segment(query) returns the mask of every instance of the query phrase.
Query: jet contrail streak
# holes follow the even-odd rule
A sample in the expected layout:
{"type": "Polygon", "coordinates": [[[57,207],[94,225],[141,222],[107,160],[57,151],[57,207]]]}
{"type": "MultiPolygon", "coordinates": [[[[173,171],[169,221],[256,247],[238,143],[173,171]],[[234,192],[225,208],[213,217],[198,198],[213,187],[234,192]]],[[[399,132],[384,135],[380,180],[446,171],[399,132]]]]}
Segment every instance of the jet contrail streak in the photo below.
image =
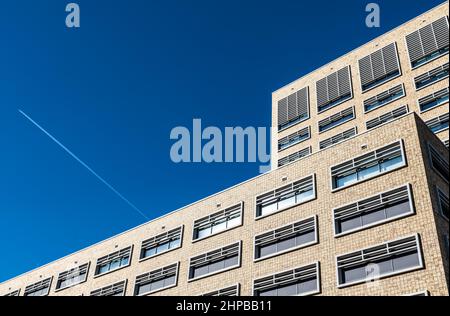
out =
{"type": "Polygon", "coordinates": [[[35,126],[38,128],[52,140],[64,150],[71,156],[91,173],[112,191],[132,208],[147,220],[149,219],[142,211],[126,198],[119,192],[110,184],[105,180],[90,167],[65,146],[48,132],[24,112],[19,109],[19,113],[21,114],[35,126]]]}

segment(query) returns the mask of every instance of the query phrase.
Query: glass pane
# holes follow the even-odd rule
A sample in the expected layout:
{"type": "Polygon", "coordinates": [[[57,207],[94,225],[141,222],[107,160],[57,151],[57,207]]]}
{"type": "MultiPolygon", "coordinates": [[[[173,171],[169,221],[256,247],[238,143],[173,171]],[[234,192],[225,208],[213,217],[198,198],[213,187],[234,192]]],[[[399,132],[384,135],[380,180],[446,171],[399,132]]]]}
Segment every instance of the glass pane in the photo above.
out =
{"type": "Polygon", "coordinates": [[[386,208],[386,213],[388,218],[389,218],[401,215],[402,214],[408,213],[410,210],[410,206],[409,201],[405,201],[407,202],[402,203],[386,208]]]}
{"type": "Polygon", "coordinates": [[[165,279],[164,280],[164,287],[171,286],[169,285],[174,285],[176,282],[176,276],[171,276],[173,277],[169,277],[165,279]]]}
{"type": "Polygon", "coordinates": [[[259,253],[261,258],[271,254],[276,253],[277,249],[277,248],[276,244],[271,244],[266,246],[260,247],[259,253]]]}
{"type": "Polygon", "coordinates": [[[368,213],[362,215],[362,220],[363,226],[369,225],[383,220],[385,219],[385,216],[384,209],[383,209],[368,213]]]}
{"type": "Polygon", "coordinates": [[[144,257],[146,257],[144,258],[155,255],[156,253],[156,248],[151,248],[146,250],[145,251],[144,257]]]}
{"type": "Polygon", "coordinates": [[[257,296],[277,296],[277,290],[275,289],[276,290],[271,290],[261,291],[257,293],[257,296]]]}
{"type": "MultiPolygon", "coordinates": [[[[389,259],[384,261],[376,263],[378,267],[379,271],[379,272],[381,275],[393,272],[392,260],[389,259]]],[[[374,277],[376,277],[376,275],[371,275],[374,277]]]]}
{"type": "Polygon", "coordinates": [[[194,277],[198,277],[206,274],[209,272],[209,266],[204,266],[196,268],[194,270],[194,277]]]}
{"type": "Polygon", "coordinates": [[[310,191],[301,192],[301,193],[296,195],[296,203],[300,203],[309,199],[313,198],[314,194],[313,190],[308,190],[310,191]]]}
{"type": "Polygon", "coordinates": [[[168,250],[169,248],[169,243],[166,243],[159,245],[157,249],[157,253],[160,253],[168,250]]]}
{"type": "Polygon", "coordinates": [[[120,266],[123,266],[128,265],[129,261],[129,257],[124,257],[126,258],[122,258],[121,261],[120,266]]]}
{"type": "Polygon", "coordinates": [[[239,216],[234,218],[233,218],[228,221],[227,227],[230,228],[235,227],[241,224],[241,217],[239,216]]]}
{"type": "Polygon", "coordinates": [[[145,285],[139,286],[137,293],[139,295],[141,295],[147,293],[151,291],[151,284],[147,284],[145,285]]]}
{"type": "Polygon", "coordinates": [[[278,202],[278,209],[283,209],[291,206],[296,204],[295,194],[294,196],[292,193],[292,195],[285,198],[284,198],[278,202]]]}
{"type": "Polygon", "coordinates": [[[118,259],[115,260],[110,263],[110,270],[112,270],[120,267],[120,260],[118,259]]]}
{"type": "Polygon", "coordinates": [[[175,239],[177,240],[172,240],[170,243],[170,244],[169,248],[172,249],[176,248],[180,246],[180,241],[181,243],[180,239],[175,239]]]}
{"type": "Polygon", "coordinates": [[[390,160],[384,161],[381,165],[381,171],[389,171],[394,169],[401,165],[403,162],[403,160],[401,156],[390,160]]]}
{"type": "Polygon", "coordinates": [[[225,265],[224,267],[225,262],[223,261],[218,261],[220,262],[211,263],[209,266],[209,271],[210,273],[220,270],[224,269],[225,265]]]}
{"type": "Polygon", "coordinates": [[[297,294],[297,285],[295,284],[287,286],[284,287],[280,287],[278,290],[278,296],[293,296],[297,294]]]}
{"type": "Polygon", "coordinates": [[[419,266],[419,258],[417,253],[413,253],[405,256],[399,257],[393,259],[394,270],[396,271],[413,267],[415,267],[419,266]]]}
{"type": "Polygon", "coordinates": [[[358,171],[358,180],[363,180],[371,177],[379,173],[379,164],[362,169],[358,171]]]}
{"type": "Polygon", "coordinates": [[[164,287],[164,278],[163,280],[159,280],[155,282],[152,282],[151,286],[151,290],[154,291],[160,289],[164,287]]]}
{"type": "Polygon", "coordinates": [[[356,182],[357,180],[357,174],[355,173],[353,174],[352,174],[336,178],[336,188],[338,188],[346,186],[356,182]]]}
{"type": "Polygon", "coordinates": [[[208,228],[200,229],[198,231],[198,239],[201,238],[207,237],[207,236],[211,235],[211,229],[209,226],[208,228]]]}
{"type": "Polygon", "coordinates": [[[226,221],[222,221],[222,222],[215,224],[212,228],[212,232],[213,234],[219,232],[226,230],[227,226],[227,225],[226,221]]]}
{"type": "Polygon", "coordinates": [[[237,266],[239,262],[238,257],[239,256],[234,256],[236,257],[229,258],[225,260],[225,268],[231,267],[233,266],[237,266]]]}
{"type": "Polygon", "coordinates": [[[361,217],[355,217],[353,218],[345,219],[340,222],[338,226],[338,233],[346,232],[347,231],[358,228],[362,226],[362,222],[361,217]]]}
{"type": "Polygon", "coordinates": [[[277,211],[277,203],[272,203],[274,204],[271,204],[264,206],[261,207],[261,216],[267,215],[277,211]]]}
{"type": "Polygon", "coordinates": [[[311,231],[311,232],[304,234],[301,235],[296,237],[296,245],[299,246],[307,243],[312,242],[314,241],[316,236],[314,231],[311,231]]]}
{"type": "Polygon", "coordinates": [[[105,273],[109,271],[109,264],[101,266],[100,266],[99,270],[99,274],[105,273]]]}
{"type": "Polygon", "coordinates": [[[291,249],[291,248],[295,247],[295,238],[290,238],[292,239],[289,239],[278,242],[277,247],[277,252],[281,252],[285,250],[291,249]]]}
{"type": "Polygon", "coordinates": [[[355,281],[364,280],[366,277],[366,270],[365,266],[360,267],[352,268],[345,270],[343,270],[343,279],[344,283],[347,283],[355,281]]]}
{"type": "Polygon", "coordinates": [[[297,293],[300,294],[306,293],[319,290],[318,289],[317,286],[317,279],[313,279],[305,281],[304,281],[300,283],[297,285],[298,291],[297,293]]]}

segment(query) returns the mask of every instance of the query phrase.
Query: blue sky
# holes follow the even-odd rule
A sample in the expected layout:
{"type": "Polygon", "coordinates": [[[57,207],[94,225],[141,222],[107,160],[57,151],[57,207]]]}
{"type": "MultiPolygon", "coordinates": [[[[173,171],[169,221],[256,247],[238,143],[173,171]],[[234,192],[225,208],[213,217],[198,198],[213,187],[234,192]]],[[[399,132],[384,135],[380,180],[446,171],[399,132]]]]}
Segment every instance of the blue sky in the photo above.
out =
{"type": "Polygon", "coordinates": [[[365,28],[365,5],[370,1],[352,0],[343,1],[233,0],[154,1],[142,0],[78,0],[81,10],[81,29],[74,30],[65,28],[65,7],[69,0],[6,0],[0,2],[1,45],[0,50],[0,247],[9,260],[0,260],[0,282],[143,223],[142,217],[20,114],[20,108],[61,141],[149,217],[154,218],[257,175],[259,164],[173,164],[168,153],[173,142],[169,138],[170,130],[177,126],[191,126],[193,118],[201,118],[206,126],[270,126],[271,95],[273,91],[442,2],[442,0],[379,0],[382,12],[381,29],[365,28]]]}

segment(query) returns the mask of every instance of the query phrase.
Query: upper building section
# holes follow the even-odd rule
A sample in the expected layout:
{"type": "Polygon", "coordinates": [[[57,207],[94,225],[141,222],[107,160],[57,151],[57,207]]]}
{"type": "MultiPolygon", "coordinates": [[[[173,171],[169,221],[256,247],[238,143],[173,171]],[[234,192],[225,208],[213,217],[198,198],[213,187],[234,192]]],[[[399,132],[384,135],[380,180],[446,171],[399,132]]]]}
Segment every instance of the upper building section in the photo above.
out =
{"type": "Polygon", "coordinates": [[[273,104],[272,115],[273,125],[277,132],[273,133],[272,144],[272,168],[278,168],[375,127],[393,120],[412,111],[418,113],[441,140],[448,143],[448,106],[449,94],[448,90],[449,34],[448,3],[447,2],[414,19],[280,89],[273,93],[273,104]]]}

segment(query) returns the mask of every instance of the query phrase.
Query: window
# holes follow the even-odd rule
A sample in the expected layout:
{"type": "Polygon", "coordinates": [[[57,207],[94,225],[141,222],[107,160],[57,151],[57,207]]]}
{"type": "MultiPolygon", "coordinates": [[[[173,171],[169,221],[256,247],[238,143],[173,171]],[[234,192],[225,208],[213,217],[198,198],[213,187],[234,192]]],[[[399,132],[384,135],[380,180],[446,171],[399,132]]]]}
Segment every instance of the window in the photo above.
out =
{"type": "Polygon", "coordinates": [[[356,158],[335,166],[331,167],[332,189],[335,190],[346,187],[351,185],[380,175],[402,167],[406,165],[406,158],[404,154],[402,141],[398,141],[394,143],[356,158]]]}
{"type": "Polygon", "coordinates": [[[446,88],[438,91],[432,94],[422,98],[418,100],[419,107],[422,113],[423,112],[424,112],[439,106],[445,103],[448,103],[449,99],[449,89],[448,87],[446,88]]]}
{"type": "Polygon", "coordinates": [[[449,128],[449,113],[447,113],[445,114],[440,116],[426,122],[426,124],[433,133],[438,133],[449,128]]]}
{"type": "Polygon", "coordinates": [[[387,113],[366,122],[366,126],[367,130],[370,130],[385,123],[390,122],[408,113],[409,111],[408,106],[406,105],[393,110],[393,111],[387,113]]]}
{"type": "Polygon", "coordinates": [[[11,292],[3,296],[6,297],[12,297],[19,296],[20,294],[20,290],[16,290],[16,291],[11,292]]]}
{"type": "Polygon", "coordinates": [[[302,142],[308,139],[310,139],[310,127],[306,127],[290,135],[283,138],[279,139],[278,144],[278,150],[281,151],[294,145],[302,142]]]}
{"type": "Polygon", "coordinates": [[[449,29],[447,17],[443,17],[438,20],[421,28],[418,30],[406,36],[406,41],[408,49],[411,65],[414,68],[418,67],[431,61],[443,55],[448,53],[449,47],[449,29]]]}
{"type": "Polygon", "coordinates": [[[243,202],[208,216],[195,221],[194,224],[193,240],[199,240],[239,226],[242,225],[243,206],[243,202]]]}
{"type": "Polygon", "coordinates": [[[448,150],[449,146],[449,140],[448,139],[442,142],[444,143],[444,144],[447,148],[448,150]]]}
{"type": "Polygon", "coordinates": [[[256,217],[258,218],[270,215],[283,210],[312,200],[316,198],[315,185],[315,174],[307,177],[261,195],[256,197],[256,217]]]}
{"type": "Polygon", "coordinates": [[[334,136],[330,138],[324,140],[319,143],[319,146],[321,150],[327,148],[344,141],[356,135],[357,135],[357,127],[354,127],[334,136]]]}
{"type": "Polygon", "coordinates": [[[236,243],[222,248],[217,249],[201,255],[194,257],[190,259],[189,276],[190,281],[194,280],[215,274],[227,271],[240,266],[241,241],[236,243]]]}
{"type": "Polygon", "coordinates": [[[217,297],[228,297],[239,296],[240,290],[240,285],[238,284],[233,286],[222,289],[208,293],[200,295],[202,296],[217,297]]]}
{"type": "Polygon", "coordinates": [[[308,87],[302,89],[297,92],[292,94],[278,102],[278,129],[281,130],[285,129],[303,121],[309,118],[309,91],[308,87]]]}
{"type": "Polygon", "coordinates": [[[377,272],[377,277],[381,278],[395,275],[423,268],[421,253],[419,242],[419,235],[413,236],[394,241],[387,242],[380,245],[357,251],[349,254],[337,256],[338,287],[344,287],[365,282],[373,278],[372,271],[374,268],[377,272]]]}
{"type": "Polygon", "coordinates": [[[335,72],[320,80],[316,83],[318,110],[319,113],[338,105],[352,98],[352,85],[350,65],[335,72]]]}
{"type": "Polygon", "coordinates": [[[415,78],[414,81],[416,89],[417,90],[421,89],[432,84],[440,81],[448,77],[449,75],[449,63],[447,63],[415,78]]]}
{"type": "Polygon", "coordinates": [[[114,284],[91,292],[90,296],[100,296],[104,297],[111,296],[125,296],[126,287],[127,285],[127,280],[126,280],[114,284]]]}
{"type": "Polygon", "coordinates": [[[315,216],[265,233],[255,237],[255,260],[263,259],[308,246],[317,243],[318,240],[317,235],[317,217],[315,216]]]}
{"type": "Polygon", "coordinates": [[[312,150],[311,146],[308,147],[303,149],[288,156],[283,158],[278,161],[278,167],[282,167],[307,156],[311,154],[312,150]]]}
{"type": "Polygon", "coordinates": [[[97,263],[95,275],[97,276],[113,271],[117,270],[124,267],[129,266],[131,259],[132,247],[129,247],[113,253],[107,256],[101,258],[97,260],[97,263]]]}
{"type": "Polygon", "coordinates": [[[68,288],[84,282],[86,281],[88,273],[89,267],[89,263],[87,263],[80,266],[61,273],[59,274],[56,287],[56,290],[60,290],[68,288]]]}
{"type": "Polygon", "coordinates": [[[182,226],[151,238],[143,242],[141,248],[140,259],[142,260],[150,258],[167,252],[181,247],[182,236],[183,232],[183,228],[182,226]]]}
{"type": "Polygon", "coordinates": [[[445,160],[443,156],[435,149],[430,144],[429,146],[429,150],[431,165],[435,172],[439,175],[448,183],[449,181],[449,162],[445,160]]]}
{"type": "Polygon", "coordinates": [[[441,189],[437,188],[438,201],[439,207],[439,211],[442,216],[448,221],[450,217],[449,216],[449,198],[441,189]]]}
{"type": "Polygon", "coordinates": [[[378,108],[382,107],[399,99],[405,96],[405,92],[403,84],[400,84],[371,98],[364,101],[364,109],[365,113],[369,112],[378,108]]]}
{"type": "Polygon", "coordinates": [[[401,187],[346,205],[333,210],[334,220],[335,236],[340,236],[364,229],[370,227],[392,220],[407,216],[414,213],[411,191],[409,184],[401,187]]]}
{"type": "Polygon", "coordinates": [[[355,118],[354,108],[350,107],[338,113],[320,121],[319,122],[318,124],[319,128],[319,132],[321,133],[343,124],[355,118]]]}
{"type": "Polygon", "coordinates": [[[365,92],[390,80],[400,75],[400,67],[398,59],[397,48],[395,43],[393,43],[359,60],[359,67],[361,79],[362,91],[365,92]]]}
{"type": "Polygon", "coordinates": [[[270,276],[255,280],[253,287],[254,296],[303,296],[316,294],[320,293],[320,279],[319,262],[295,269],[283,272],[270,276]]]}
{"type": "Polygon", "coordinates": [[[28,286],[25,289],[24,296],[47,296],[49,293],[52,281],[52,278],[48,278],[44,280],[28,286]]]}
{"type": "Polygon", "coordinates": [[[176,286],[177,282],[178,268],[179,264],[177,263],[153,271],[139,276],[136,278],[135,287],[135,296],[141,296],[146,295],[172,287],[176,286]]]}

